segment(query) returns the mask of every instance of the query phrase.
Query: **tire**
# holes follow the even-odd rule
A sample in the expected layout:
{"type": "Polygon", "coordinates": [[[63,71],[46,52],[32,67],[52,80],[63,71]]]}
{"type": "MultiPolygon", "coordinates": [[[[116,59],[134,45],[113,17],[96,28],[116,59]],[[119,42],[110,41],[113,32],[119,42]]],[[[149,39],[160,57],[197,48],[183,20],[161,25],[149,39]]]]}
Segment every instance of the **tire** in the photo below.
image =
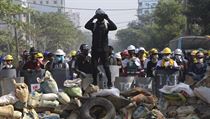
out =
{"type": "MultiPolygon", "coordinates": [[[[87,102],[83,104],[80,111],[81,113],[81,119],[114,119],[116,114],[115,108],[112,103],[108,100],[104,98],[98,97],[94,98],[92,98],[87,101],[87,102]],[[94,107],[100,107],[102,110],[103,111],[107,112],[105,114],[105,116],[101,117],[99,117],[100,114],[102,114],[104,113],[100,113],[96,112],[95,114],[99,114],[99,115],[94,115],[98,117],[93,117],[93,115],[91,115],[91,111],[93,107],[94,108],[94,107]]],[[[98,108],[95,108],[96,109],[98,108]]]]}

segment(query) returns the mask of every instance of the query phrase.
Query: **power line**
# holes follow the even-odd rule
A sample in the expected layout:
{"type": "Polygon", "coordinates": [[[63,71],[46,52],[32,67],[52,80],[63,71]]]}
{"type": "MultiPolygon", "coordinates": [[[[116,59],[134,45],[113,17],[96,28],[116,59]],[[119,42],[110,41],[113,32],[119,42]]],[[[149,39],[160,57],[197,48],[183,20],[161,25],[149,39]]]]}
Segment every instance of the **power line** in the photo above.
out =
{"type": "MultiPolygon", "coordinates": [[[[43,6],[55,8],[61,8],[75,10],[83,10],[90,11],[94,11],[97,9],[88,8],[84,8],[70,7],[57,6],[42,4],[30,2],[26,2],[19,0],[14,0],[22,3],[24,3],[31,4],[41,6],[43,6]]],[[[109,11],[130,11],[137,10],[137,8],[131,8],[125,9],[121,8],[123,9],[104,9],[102,10],[109,11]]]]}

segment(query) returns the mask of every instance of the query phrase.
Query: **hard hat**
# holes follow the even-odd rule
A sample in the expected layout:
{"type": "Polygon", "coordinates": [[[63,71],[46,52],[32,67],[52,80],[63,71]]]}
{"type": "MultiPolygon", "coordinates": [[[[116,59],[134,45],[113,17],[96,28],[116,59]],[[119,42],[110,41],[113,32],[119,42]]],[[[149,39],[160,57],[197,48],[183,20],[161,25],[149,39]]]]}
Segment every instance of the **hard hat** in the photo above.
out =
{"type": "Polygon", "coordinates": [[[95,13],[96,14],[98,14],[101,15],[106,13],[100,8],[98,8],[95,13]]]}
{"type": "Polygon", "coordinates": [[[121,54],[120,52],[116,53],[115,53],[114,57],[120,59],[122,59],[121,54]]]}
{"type": "Polygon", "coordinates": [[[77,52],[78,51],[72,50],[70,53],[70,57],[76,56],[77,52]]]}
{"type": "Polygon", "coordinates": [[[170,48],[167,47],[163,49],[162,53],[165,54],[171,54],[172,52],[170,48]]]}
{"type": "Polygon", "coordinates": [[[175,55],[183,55],[183,53],[181,49],[176,49],[174,52],[175,55]]]}
{"type": "Polygon", "coordinates": [[[127,50],[135,50],[135,46],[133,45],[129,45],[127,48],[127,50]]]}
{"type": "Polygon", "coordinates": [[[8,61],[6,60],[13,60],[13,56],[11,55],[6,55],[4,59],[4,60],[8,61]]]}
{"type": "Polygon", "coordinates": [[[43,54],[41,53],[37,53],[36,55],[35,53],[35,58],[43,58],[43,54]]]}
{"type": "Polygon", "coordinates": [[[44,54],[46,57],[50,52],[49,51],[45,51],[44,54]]]}
{"type": "Polygon", "coordinates": [[[195,56],[198,51],[197,50],[193,50],[191,53],[192,56],[195,56]]]}
{"type": "Polygon", "coordinates": [[[145,51],[145,48],[144,47],[140,47],[139,50],[140,51],[145,51]]]}
{"type": "Polygon", "coordinates": [[[65,56],[66,55],[64,51],[61,49],[57,49],[54,53],[54,55],[61,55],[65,56]]]}
{"type": "Polygon", "coordinates": [[[158,50],[156,48],[152,48],[149,52],[151,54],[158,54],[158,50]]]}
{"type": "Polygon", "coordinates": [[[85,50],[89,50],[89,46],[86,44],[81,44],[80,47],[80,51],[85,50]]]}

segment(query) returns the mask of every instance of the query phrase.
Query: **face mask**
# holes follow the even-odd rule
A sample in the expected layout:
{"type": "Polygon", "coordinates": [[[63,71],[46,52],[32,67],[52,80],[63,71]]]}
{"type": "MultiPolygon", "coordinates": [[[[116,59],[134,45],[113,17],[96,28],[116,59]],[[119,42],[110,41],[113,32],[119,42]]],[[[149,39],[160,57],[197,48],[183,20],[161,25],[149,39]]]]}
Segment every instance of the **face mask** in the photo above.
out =
{"type": "Polygon", "coordinates": [[[56,58],[55,58],[57,62],[63,62],[64,60],[64,56],[56,56],[56,58]]]}
{"type": "Polygon", "coordinates": [[[158,59],[159,58],[158,55],[153,55],[153,59],[158,59]]]}
{"type": "Polygon", "coordinates": [[[198,64],[199,63],[203,63],[203,58],[199,59],[197,59],[198,64]]]}
{"type": "Polygon", "coordinates": [[[170,55],[167,55],[163,56],[163,59],[168,60],[170,59],[170,55]]]}
{"type": "Polygon", "coordinates": [[[178,55],[175,55],[176,60],[180,62],[182,62],[182,56],[178,55]]]}

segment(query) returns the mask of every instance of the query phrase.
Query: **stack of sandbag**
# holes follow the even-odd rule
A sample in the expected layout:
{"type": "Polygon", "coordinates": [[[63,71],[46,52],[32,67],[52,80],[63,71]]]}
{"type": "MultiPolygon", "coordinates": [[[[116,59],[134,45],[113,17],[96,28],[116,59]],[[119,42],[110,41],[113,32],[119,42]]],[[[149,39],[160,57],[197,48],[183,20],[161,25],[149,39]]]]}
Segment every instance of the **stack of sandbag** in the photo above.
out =
{"type": "Polygon", "coordinates": [[[9,94],[5,95],[1,97],[0,98],[0,118],[13,118],[18,119],[22,118],[23,115],[22,112],[16,111],[14,109],[15,104],[18,104],[19,101],[22,105],[22,109],[25,108],[27,108],[28,94],[29,96],[28,86],[24,83],[16,83],[15,79],[14,81],[14,84],[15,90],[9,94]]]}
{"type": "Polygon", "coordinates": [[[66,93],[61,91],[61,92],[58,91],[58,87],[56,82],[53,78],[50,72],[48,71],[46,71],[45,76],[41,79],[38,80],[38,81],[40,84],[40,90],[32,92],[31,93],[29,96],[28,104],[28,108],[29,107],[36,110],[39,114],[39,118],[52,118],[52,117],[56,119],[56,118],[60,115],[52,113],[61,105],[65,105],[69,103],[70,103],[70,98],[66,93]]]}
{"type": "Polygon", "coordinates": [[[65,86],[64,91],[64,92],[68,94],[68,96],[73,98],[74,97],[78,98],[76,97],[82,97],[83,95],[82,96],[81,82],[82,81],[79,77],[78,79],[70,80],[66,80],[64,83],[64,88],[65,86]]]}
{"type": "Polygon", "coordinates": [[[30,94],[30,99],[29,97],[28,105],[33,108],[45,107],[46,108],[55,108],[59,106],[59,104],[63,104],[64,105],[69,103],[70,101],[70,97],[64,92],[57,92],[56,94],[54,93],[50,93],[44,94],[36,92],[33,92],[33,94],[30,94]]]}
{"type": "Polygon", "coordinates": [[[120,110],[121,113],[118,113],[117,116],[119,118],[125,118],[132,119],[130,118],[137,119],[143,118],[158,119],[163,119],[165,118],[163,114],[156,108],[157,102],[157,98],[148,91],[141,88],[134,88],[127,91],[123,92],[122,91],[120,95],[130,100],[131,102],[130,104],[120,110]]]}
{"type": "Polygon", "coordinates": [[[209,96],[210,89],[206,87],[199,87],[192,89],[191,89],[189,85],[181,83],[175,86],[165,86],[159,91],[163,93],[164,102],[165,106],[164,110],[161,110],[166,117],[168,118],[187,119],[201,119],[206,118],[206,119],[210,117],[210,114],[205,110],[209,110],[210,108],[210,94],[209,96]]]}

